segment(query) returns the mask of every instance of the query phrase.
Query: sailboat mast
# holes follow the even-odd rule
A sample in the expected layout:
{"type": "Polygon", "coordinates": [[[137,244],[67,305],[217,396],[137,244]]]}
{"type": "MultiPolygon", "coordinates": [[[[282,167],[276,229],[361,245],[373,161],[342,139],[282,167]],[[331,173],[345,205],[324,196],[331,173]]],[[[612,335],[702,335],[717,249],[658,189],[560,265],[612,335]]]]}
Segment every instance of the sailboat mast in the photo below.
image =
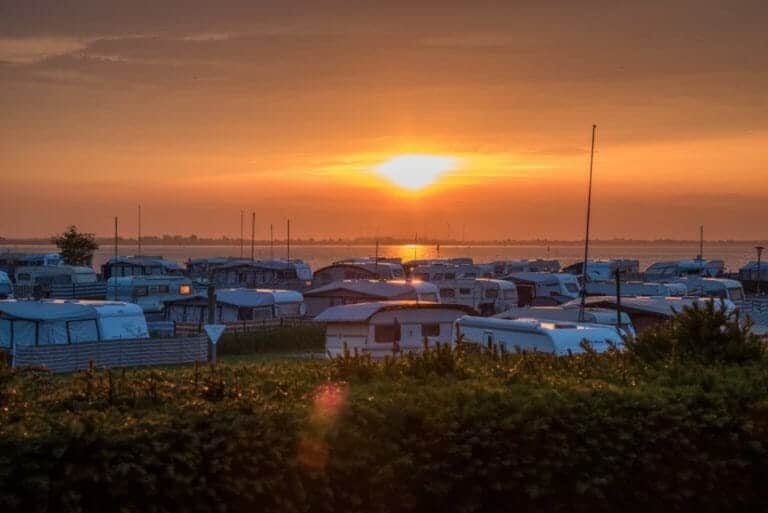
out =
{"type": "Polygon", "coordinates": [[[591,148],[590,155],[589,170],[588,193],[587,203],[586,226],[583,264],[582,275],[581,305],[579,315],[580,322],[584,322],[584,311],[586,304],[586,294],[587,272],[589,253],[591,210],[592,186],[594,154],[596,130],[597,125],[593,124],[592,129],[591,148]]]}

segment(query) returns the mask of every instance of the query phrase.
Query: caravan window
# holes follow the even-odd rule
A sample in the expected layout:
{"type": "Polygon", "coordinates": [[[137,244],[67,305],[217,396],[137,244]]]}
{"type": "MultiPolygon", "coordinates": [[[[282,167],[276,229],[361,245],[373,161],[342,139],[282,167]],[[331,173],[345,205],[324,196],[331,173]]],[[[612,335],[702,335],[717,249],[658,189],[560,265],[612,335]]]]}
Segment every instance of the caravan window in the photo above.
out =
{"type": "Polygon", "coordinates": [[[182,295],[188,295],[191,293],[191,289],[190,285],[181,285],[179,288],[179,294],[182,295]]]}
{"type": "Polygon", "coordinates": [[[71,321],[68,323],[69,333],[69,339],[71,343],[98,341],[98,332],[95,320],[84,320],[82,321],[71,321]]]}
{"type": "Polygon", "coordinates": [[[157,290],[158,293],[163,294],[167,294],[169,291],[169,286],[167,285],[158,285],[157,290]]]}
{"type": "Polygon", "coordinates": [[[144,297],[149,295],[148,287],[146,286],[138,286],[133,288],[133,297],[144,297]]]}
{"type": "Polygon", "coordinates": [[[489,288],[485,290],[485,298],[488,299],[494,299],[498,298],[498,289],[496,288],[489,288]]]}
{"type": "Polygon", "coordinates": [[[48,321],[38,323],[38,344],[68,344],[66,321],[48,321]]]}
{"type": "Polygon", "coordinates": [[[439,323],[426,323],[421,325],[421,335],[424,337],[436,337],[440,335],[440,327],[439,323]]]}
{"type": "Polygon", "coordinates": [[[433,302],[437,302],[437,295],[434,293],[424,293],[426,294],[421,294],[421,300],[424,301],[433,302]]]}
{"type": "Polygon", "coordinates": [[[418,273],[415,275],[418,280],[423,281],[429,281],[430,279],[430,277],[428,273],[418,273]]]}
{"type": "Polygon", "coordinates": [[[442,288],[444,289],[440,289],[440,293],[441,297],[448,298],[454,298],[455,296],[455,290],[451,288],[442,288]]]}
{"type": "Polygon", "coordinates": [[[744,294],[742,288],[738,287],[733,287],[735,288],[729,288],[728,290],[730,295],[730,299],[733,301],[739,301],[744,299],[744,294]]]}
{"type": "Polygon", "coordinates": [[[470,288],[460,288],[459,290],[459,294],[463,296],[468,296],[472,293],[470,288]]]}
{"type": "Polygon", "coordinates": [[[385,324],[383,325],[375,325],[375,329],[374,338],[375,342],[385,342],[383,343],[392,342],[395,340],[395,324],[385,324]]]}

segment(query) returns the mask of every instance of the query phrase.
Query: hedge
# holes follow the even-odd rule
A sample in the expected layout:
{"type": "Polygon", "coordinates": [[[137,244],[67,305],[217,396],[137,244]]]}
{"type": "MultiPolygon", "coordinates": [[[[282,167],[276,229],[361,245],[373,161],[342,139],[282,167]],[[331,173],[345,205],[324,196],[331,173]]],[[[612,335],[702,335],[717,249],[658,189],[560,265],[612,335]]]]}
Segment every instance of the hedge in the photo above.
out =
{"type": "Polygon", "coordinates": [[[546,355],[468,354],[460,349],[440,348],[422,355],[376,362],[352,355],[333,361],[280,362],[113,372],[87,371],[66,379],[41,371],[0,369],[0,512],[198,512],[209,511],[343,512],[438,511],[455,512],[538,511],[759,511],[768,508],[768,401],[768,367],[762,360],[749,365],[653,367],[616,352],[561,358],[546,355]]]}

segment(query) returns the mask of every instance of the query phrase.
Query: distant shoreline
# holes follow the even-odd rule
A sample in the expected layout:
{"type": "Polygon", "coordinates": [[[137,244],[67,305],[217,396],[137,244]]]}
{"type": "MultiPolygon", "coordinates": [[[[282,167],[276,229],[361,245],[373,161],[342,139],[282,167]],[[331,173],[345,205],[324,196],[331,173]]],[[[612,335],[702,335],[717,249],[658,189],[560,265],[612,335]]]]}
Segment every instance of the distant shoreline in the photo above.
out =
{"type": "MultiPolygon", "coordinates": [[[[444,246],[583,246],[583,240],[459,240],[424,239],[417,242],[418,246],[433,246],[438,244],[444,246]]],[[[193,246],[237,246],[241,244],[240,239],[170,238],[148,237],[142,239],[142,246],[193,246]]],[[[699,240],[654,239],[654,240],[616,239],[590,239],[590,245],[601,246],[619,246],[623,245],[644,246],[658,246],[663,245],[682,246],[699,245],[699,240]]],[[[376,244],[376,239],[358,238],[356,239],[301,239],[291,240],[291,246],[371,246],[376,244]]],[[[42,238],[17,238],[15,239],[0,239],[0,247],[17,245],[34,246],[52,246],[51,240],[42,238]]],[[[704,240],[705,245],[768,245],[768,241],[750,240],[704,240]]],[[[387,246],[414,245],[414,240],[383,238],[378,240],[378,245],[387,246]]],[[[112,246],[115,239],[99,237],[95,240],[101,246],[112,246]]],[[[118,238],[119,245],[138,245],[138,240],[131,238],[118,238]]],[[[254,244],[261,247],[270,245],[270,240],[255,240],[254,244]]],[[[271,242],[276,246],[286,245],[286,239],[271,242]]],[[[242,241],[244,245],[250,246],[250,239],[242,241]]]]}

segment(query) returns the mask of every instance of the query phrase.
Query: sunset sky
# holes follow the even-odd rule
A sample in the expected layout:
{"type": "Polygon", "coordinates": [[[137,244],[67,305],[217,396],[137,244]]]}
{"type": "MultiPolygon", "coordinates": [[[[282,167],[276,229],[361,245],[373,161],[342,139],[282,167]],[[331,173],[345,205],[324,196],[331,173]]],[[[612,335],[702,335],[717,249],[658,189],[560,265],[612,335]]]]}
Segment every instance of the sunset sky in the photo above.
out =
{"type": "Polygon", "coordinates": [[[639,2],[575,1],[281,1],[0,1],[0,237],[47,236],[72,224],[97,234],[111,234],[113,216],[120,216],[124,236],[136,234],[136,204],[142,203],[145,234],[239,235],[240,210],[257,212],[257,238],[291,217],[296,237],[343,237],[374,234],[409,236],[414,233],[459,238],[464,225],[468,238],[579,238],[583,236],[591,124],[598,124],[592,233],[599,238],[695,238],[702,223],[709,238],[768,238],[768,2],[658,1],[639,2]],[[400,156],[435,157],[414,162],[436,162],[435,183],[416,190],[400,187],[388,177],[387,161],[400,156]]]}

